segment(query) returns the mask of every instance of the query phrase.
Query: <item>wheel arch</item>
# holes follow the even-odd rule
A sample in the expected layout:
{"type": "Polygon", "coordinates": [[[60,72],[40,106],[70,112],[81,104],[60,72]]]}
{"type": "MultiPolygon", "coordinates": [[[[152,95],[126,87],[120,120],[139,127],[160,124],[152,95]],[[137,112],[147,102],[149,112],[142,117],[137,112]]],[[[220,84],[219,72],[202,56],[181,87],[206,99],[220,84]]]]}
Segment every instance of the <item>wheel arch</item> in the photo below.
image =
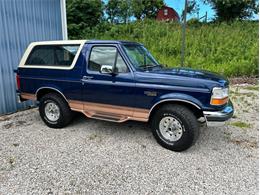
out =
{"type": "Polygon", "coordinates": [[[149,122],[150,120],[158,109],[159,109],[163,106],[169,104],[175,104],[182,105],[186,107],[192,111],[195,115],[198,118],[203,117],[203,112],[200,106],[193,102],[187,100],[177,99],[169,99],[165,100],[162,100],[153,105],[154,106],[150,109],[149,116],[149,122]]]}
{"type": "Polygon", "coordinates": [[[68,103],[67,99],[63,93],[58,89],[53,87],[41,87],[36,91],[35,96],[37,101],[38,99],[38,102],[41,98],[42,97],[47,94],[50,93],[54,93],[58,94],[68,103]]]}

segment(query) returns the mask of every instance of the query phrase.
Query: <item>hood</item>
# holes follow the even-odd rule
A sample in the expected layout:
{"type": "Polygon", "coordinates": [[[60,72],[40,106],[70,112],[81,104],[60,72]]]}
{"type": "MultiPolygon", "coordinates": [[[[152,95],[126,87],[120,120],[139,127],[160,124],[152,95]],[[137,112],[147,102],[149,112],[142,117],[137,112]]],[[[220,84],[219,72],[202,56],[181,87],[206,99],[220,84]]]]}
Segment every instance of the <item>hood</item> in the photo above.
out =
{"type": "Polygon", "coordinates": [[[170,69],[162,69],[150,71],[152,72],[162,74],[176,75],[177,76],[189,77],[201,79],[216,81],[221,83],[223,82],[227,82],[227,79],[223,76],[220,75],[216,73],[211,72],[204,70],[199,70],[188,68],[174,68],[170,69]]]}
{"type": "Polygon", "coordinates": [[[158,81],[161,83],[169,84],[170,80],[172,84],[177,85],[187,85],[192,86],[196,85],[202,87],[211,87],[209,88],[216,86],[223,87],[227,87],[229,84],[228,80],[223,76],[207,71],[203,70],[199,70],[188,68],[173,68],[169,69],[169,68],[165,69],[161,68],[155,69],[155,68],[142,73],[150,73],[149,75],[154,78],[153,81],[154,83],[156,79],[158,81]]]}

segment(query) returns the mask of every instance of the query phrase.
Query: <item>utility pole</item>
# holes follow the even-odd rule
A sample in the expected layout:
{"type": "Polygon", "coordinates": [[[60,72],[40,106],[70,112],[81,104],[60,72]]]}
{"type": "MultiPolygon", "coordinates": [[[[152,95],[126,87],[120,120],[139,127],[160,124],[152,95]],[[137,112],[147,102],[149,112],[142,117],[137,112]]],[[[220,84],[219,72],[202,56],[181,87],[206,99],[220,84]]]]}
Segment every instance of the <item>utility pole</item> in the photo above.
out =
{"type": "Polygon", "coordinates": [[[188,0],[185,0],[185,6],[183,16],[182,34],[182,41],[181,56],[181,66],[184,66],[185,54],[185,49],[186,39],[185,41],[186,37],[186,26],[187,14],[188,0]]]}

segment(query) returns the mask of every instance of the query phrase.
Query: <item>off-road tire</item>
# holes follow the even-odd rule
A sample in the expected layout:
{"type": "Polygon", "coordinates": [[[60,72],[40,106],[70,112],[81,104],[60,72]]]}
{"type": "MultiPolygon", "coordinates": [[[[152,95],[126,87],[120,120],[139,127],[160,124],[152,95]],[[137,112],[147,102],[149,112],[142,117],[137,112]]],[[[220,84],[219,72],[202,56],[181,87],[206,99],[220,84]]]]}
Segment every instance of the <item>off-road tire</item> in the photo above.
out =
{"type": "Polygon", "coordinates": [[[155,138],[160,145],[170,150],[178,152],[183,151],[189,148],[196,140],[199,134],[199,125],[197,121],[197,119],[191,110],[186,107],[182,105],[172,104],[168,104],[164,105],[156,111],[152,117],[150,122],[152,130],[152,132],[155,138]],[[173,117],[178,120],[183,128],[183,132],[182,135],[179,140],[175,141],[169,141],[164,138],[159,129],[160,122],[163,118],[168,116],[173,117]]]}
{"type": "Polygon", "coordinates": [[[70,108],[68,104],[64,99],[64,98],[59,95],[60,94],[53,93],[49,93],[45,95],[40,99],[39,108],[39,112],[42,119],[47,126],[53,128],[62,128],[68,125],[71,121],[73,117],[73,113],[70,108]],[[59,117],[57,121],[50,121],[46,116],[45,111],[45,107],[48,102],[54,102],[58,107],[60,111],[60,113],[59,117]]]}

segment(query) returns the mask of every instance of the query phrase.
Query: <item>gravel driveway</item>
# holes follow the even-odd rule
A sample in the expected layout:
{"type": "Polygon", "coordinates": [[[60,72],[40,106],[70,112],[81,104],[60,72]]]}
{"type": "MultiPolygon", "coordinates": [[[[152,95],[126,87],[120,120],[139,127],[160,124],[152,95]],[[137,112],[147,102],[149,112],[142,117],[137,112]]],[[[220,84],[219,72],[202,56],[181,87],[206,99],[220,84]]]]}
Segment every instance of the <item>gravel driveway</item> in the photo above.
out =
{"type": "Polygon", "coordinates": [[[196,144],[185,152],[178,153],[167,150],[158,145],[152,135],[147,124],[135,122],[128,122],[120,124],[88,119],[80,115],[65,129],[50,129],[41,120],[37,109],[32,109],[5,116],[0,117],[0,194],[164,194],[182,194],[186,195],[201,194],[256,194],[258,190],[258,111],[258,89],[254,86],[232,86],[232,99],[235,105],[236,111],[234,118],[224,127],[202,128],[200,136],[196,144]]]}

